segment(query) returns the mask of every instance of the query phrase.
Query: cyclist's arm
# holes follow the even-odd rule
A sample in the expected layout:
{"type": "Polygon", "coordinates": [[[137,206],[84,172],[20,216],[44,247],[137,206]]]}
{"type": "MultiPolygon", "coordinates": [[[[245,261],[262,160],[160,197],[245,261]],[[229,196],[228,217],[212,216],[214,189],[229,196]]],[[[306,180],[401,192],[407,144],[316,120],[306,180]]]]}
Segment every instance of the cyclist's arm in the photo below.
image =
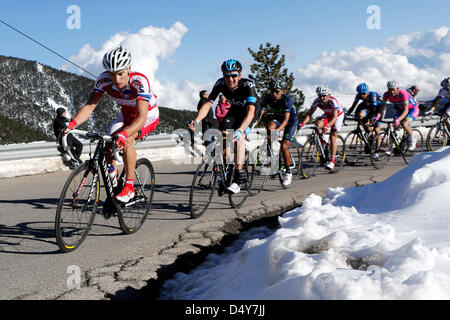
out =
{"type": "Polygon", "coordinates": [[[354,110],[357,104],[357,102],[360,100],[356,100],[356,98],[352,105],[350,109],[348,110],[346,114],[348,115],[352,114],[352,113],[354,110]]]}
{"type": "Polygon", "coordinates": [[[430,111],[433,112],[434,112],[434,111],[439,104],[441,100],[441,96],[438,96],[433,100],[432,105],[430,111]]]}
{"type": "Polygon", "coordinates": [[[285,114],[283,122],[282,122],[277,130],[280,132],[286,127],[290,118],[290,112],[285,112],[285,114]]]}
{"type": "Polygon", "coordinates": [[[305,124],[309,123],[312,117],[312,115],[315,111],[315,109],[310,109],[310,110],[306,116],[305,117],[301,124],[301,126],[305,125],[305,124]]]}
{"type": "Polygon", "coordinates": [[[243,133],[246,128],[250,125],[254,117],[256,106],[253,104],[247,104],[247,113],[241,124],[241,125],[238,130],[239,130],[243,133]]]}
{"type": "Polygon", "coordinates": [[[196,122],[200,122],[202,120],[207,116],[210,109],[212,105],[212,102],[208,101],[201,106],[199,110],[196,118],[195,119],[196,122]]]}
{"type": "Polygon", "coordinates": [[[86,105],[81,108],[74,117],[73,120],[75,120],[77,125],[78,126],[87,121],[100,101],[102,97],[103,96],[95,93],[92,93],[86,105]]]}
{"type": "Polygon", "coordinates": [[[409,102],[407,101],[406,100],[403,104],[404,109],[402,114],[397,118],[400,123],[408,114],[409,110],[409,102]]]}

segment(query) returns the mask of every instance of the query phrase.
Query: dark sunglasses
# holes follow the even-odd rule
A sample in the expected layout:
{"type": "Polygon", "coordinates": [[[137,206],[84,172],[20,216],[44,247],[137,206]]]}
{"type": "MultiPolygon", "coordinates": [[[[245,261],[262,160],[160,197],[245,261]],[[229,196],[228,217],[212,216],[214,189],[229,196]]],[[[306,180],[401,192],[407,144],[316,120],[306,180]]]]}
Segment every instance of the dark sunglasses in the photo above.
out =
{"type": "Polygon", "coordinates": [[[322,99],[323,98],[327,97],[327,95],[319,95],[318,97],[322,99]]]}
{"type": "Polygon", "coordinates": [[[277,93],[277,94],[281,92],[281,90],[279,89],[272,89],[271,92],[276,93],[277,93]]]}
{"type": "Polygon", "coordinates": [[[224,78],[227,77],[235,78],[239,76],[241,74],[223,74],[224,78]]]}

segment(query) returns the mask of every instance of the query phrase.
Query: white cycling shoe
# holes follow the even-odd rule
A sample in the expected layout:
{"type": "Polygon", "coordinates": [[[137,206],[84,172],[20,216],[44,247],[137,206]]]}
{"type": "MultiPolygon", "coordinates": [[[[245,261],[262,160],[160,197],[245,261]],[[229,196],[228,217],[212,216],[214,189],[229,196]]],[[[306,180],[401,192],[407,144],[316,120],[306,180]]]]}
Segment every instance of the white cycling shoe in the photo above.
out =
{"type": "Polygon", "coordinates": [[[292,184],[292,173],[286,173],[285,175],[282,183],[284,187],[286,187],[292,184]]]}
{"type": "Polygon", "coordinates": [[[237,183],[233,183],[226,189],[229,191],[233,193],[234,194],[236,194],[240,192],[240,187],[237,183]]]}
{"type": "Polygon", "coordinates": [[[331,161],[327,163],[325,167],[325,168],[329,170],[333,170],[335,167],[335,166],[334,162],[331,162],[331,161]]]}

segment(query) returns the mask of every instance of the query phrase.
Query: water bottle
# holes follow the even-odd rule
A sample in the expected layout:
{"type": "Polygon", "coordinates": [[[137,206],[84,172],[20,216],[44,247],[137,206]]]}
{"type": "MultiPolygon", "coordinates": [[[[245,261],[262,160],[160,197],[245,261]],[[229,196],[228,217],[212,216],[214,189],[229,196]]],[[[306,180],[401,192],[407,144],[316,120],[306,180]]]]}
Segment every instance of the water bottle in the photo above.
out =
{"type": "Polygon", "coordinates": [[[108,174],[111,180],[112,184],[114,188],[117,187],[118,182],[117,181],[116,171],[114,166],[111,164],[109,165],[108,166],[108,174]]]}

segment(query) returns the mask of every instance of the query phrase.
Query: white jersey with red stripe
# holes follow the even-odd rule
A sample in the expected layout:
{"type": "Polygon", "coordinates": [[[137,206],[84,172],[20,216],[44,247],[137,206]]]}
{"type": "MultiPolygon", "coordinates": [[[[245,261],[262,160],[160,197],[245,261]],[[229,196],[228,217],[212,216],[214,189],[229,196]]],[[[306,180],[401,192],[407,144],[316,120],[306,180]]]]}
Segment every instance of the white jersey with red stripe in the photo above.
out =
{"type": "Polygon", "coordinates": [[[149,102],[149,112],[157,107],[157,98],[150,86],[150,82],[144,74],[137,72],[131,71],[129,75],[129,80],[127,85],[121,92],[116,88],[109,77],[108,72],[104,71],[96,80],[94,88],[94,93],[102,96],[105,92],[120,106],[125,123],[128,124],[137,118],[137,101],[142,100],[149,102]]]}
{"type": "Polygon", "coordinates": [[[342,115],[344,113],[344,109],[343,108],[336,98],[330,96],[327,102],[325,103],[324,104],[320,98],[316,98],[313,102],[311,108],[311,110],[315,110],[319,107],[326,115],[328,119],[332,119],[334,114],[334,110],[338,110],[338,116],[342,115]]]}

